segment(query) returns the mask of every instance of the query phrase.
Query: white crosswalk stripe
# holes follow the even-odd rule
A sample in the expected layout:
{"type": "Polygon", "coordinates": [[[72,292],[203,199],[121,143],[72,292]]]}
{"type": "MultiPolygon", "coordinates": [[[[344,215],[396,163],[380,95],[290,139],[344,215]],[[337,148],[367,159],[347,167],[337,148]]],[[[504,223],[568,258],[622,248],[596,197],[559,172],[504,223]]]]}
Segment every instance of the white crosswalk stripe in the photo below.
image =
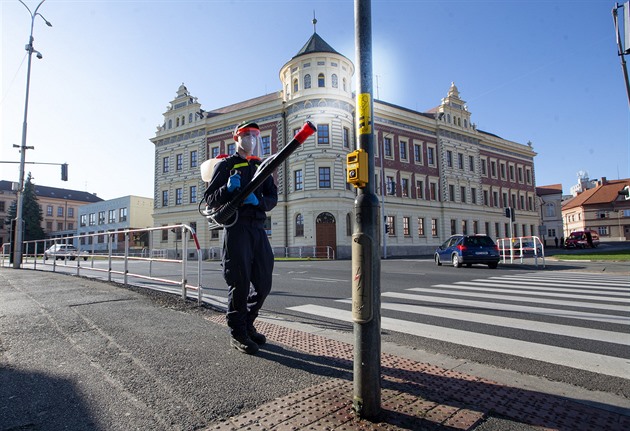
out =
{"type": "MultiPolygon", "coordinates": [[[[630,280],[622,277],[576,273],[528,274],[510,275],[409,289],[405,292],[383,292],[381,296],[381,323],[382,329],[493,351],[628,379],[630,375],[630,280]],[[388,317],[388,311],[405,314],[403,318],[388,317]]],[[[351,299],[334,301],[344,308],[339,308],[333,304],[329,307],[308,304],[289,308],[294,311],[352,323],[351,299]]]]}

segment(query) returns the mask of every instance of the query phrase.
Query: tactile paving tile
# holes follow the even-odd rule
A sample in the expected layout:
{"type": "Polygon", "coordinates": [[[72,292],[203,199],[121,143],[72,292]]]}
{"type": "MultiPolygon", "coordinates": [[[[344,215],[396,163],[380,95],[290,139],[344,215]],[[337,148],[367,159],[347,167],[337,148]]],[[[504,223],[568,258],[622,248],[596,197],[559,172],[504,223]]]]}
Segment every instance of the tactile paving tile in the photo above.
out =
{"type": "MultiPolygon", "coordinates": [[[[287,396],[264,405],[255,410],[216,424],[207,429],[219,431],[254,430],[292,431],[296,430],[377,431],[419,430],[426,429],[472,430],[491,413],[544,430],[591,430],[630,431],[630,417],[576,403],[560,397],[509,387],[487,379],[387,354],[381,354],[381,413],[378,420],[373,422],[356,418],[352,407],[353,381],[331,379],[324,383],[287,396]]],[[[258,331],[265,334],[268,340],[345,365],[353,362],[353,345],[267,322],[258,321],[256,325],[258,331]]],[[[207,319],[225,326],[225,316],[216,314],[207,319]]]]}

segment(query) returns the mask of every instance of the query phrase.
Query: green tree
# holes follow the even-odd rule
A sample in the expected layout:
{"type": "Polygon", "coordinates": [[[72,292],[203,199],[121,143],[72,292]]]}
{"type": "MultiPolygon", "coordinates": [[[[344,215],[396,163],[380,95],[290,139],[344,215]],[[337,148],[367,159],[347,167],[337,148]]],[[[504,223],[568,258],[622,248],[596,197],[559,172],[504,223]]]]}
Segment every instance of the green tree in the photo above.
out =
{"type": "MultiPolygon", "coordinates": [[[[37,240],[45,238],[45,233],[41,225],[43,218],[42,211],[39,205],[30,171],[24,184],[23,207],[23,214],[24,228],[23,237],[24,241],[37,240]]],[[[9,226],[12,219],[15,219],[17,215],[17,201],[13,201],[9,209],[6,222],[9,226]]]]}

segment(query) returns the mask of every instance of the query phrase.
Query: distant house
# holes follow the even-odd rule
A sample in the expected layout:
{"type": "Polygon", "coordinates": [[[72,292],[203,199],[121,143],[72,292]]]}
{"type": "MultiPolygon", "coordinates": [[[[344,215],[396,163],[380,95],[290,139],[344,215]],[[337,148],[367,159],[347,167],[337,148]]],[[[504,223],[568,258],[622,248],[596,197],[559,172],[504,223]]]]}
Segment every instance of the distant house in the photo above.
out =
{"type": "Polygon", "coordinates": [[[562,206],[562,215],[564,223],[564,237],[572,232],[587,229],[597,231],[603,241],[617,241],[630,240],[630,202],[618,193],[626,186],[630,186],[630,179],[614,180],[608,180],[603,176],[598,182],[596,187],[584,191],[576,196],[564,202],[562,206]]]}
{"type": "MultiPolygon", "coordinates": [[[[47,238],[57,238],[75,235],[77,230],[78,210],[82,205],[102,201],[96,194],[81,191],[50,187],[33,184],[43,218],[42,225],[47,238]]],[[[4,224],[8,216],[9,209],[12,203],[18,199],[16,193],[12,188],[12,182],[0,179],[0,244],[9,242],[9,227],[4,224]]]]}
{"type": "Polygon", "coordinates": [[[555,245],[555,238],[559,241],[563,235],[562,200],[562,184],[553,184],[544,186],[536,187],[536,192],[539,202],[541,215],[541,225],[540,232],[541,240],[547,244],[547,245],[555,245]]]}

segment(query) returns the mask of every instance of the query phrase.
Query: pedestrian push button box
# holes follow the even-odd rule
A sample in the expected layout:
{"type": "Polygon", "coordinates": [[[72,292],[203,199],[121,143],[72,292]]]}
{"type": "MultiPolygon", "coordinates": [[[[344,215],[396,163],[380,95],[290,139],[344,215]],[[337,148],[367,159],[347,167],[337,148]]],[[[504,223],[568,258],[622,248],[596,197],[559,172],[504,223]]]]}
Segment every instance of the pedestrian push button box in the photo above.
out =
{"type": "Polygon", "coordinates": [[[362,188],[366,186],[368,182],[368,156],[366,151],[362,149],[359,149],[352,152],[347,155],[347,182],[358,188],[362,188]]]}

